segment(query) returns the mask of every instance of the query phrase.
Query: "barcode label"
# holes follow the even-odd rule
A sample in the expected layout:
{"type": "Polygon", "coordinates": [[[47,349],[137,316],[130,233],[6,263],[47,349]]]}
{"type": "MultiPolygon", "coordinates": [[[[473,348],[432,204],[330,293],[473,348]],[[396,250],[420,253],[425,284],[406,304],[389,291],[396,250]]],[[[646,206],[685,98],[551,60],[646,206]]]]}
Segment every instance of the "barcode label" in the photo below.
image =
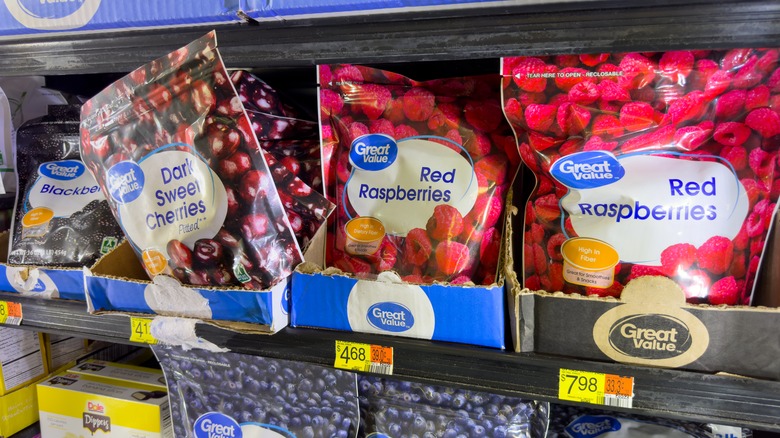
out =
{"type": "Polygon", "coordinates": [[[16,317],[10,316],[6,319],[5,324],[10,325],[20,325],[22,320],[22,318],[20,317],[16,317]]]}
{"type": "Polygon", "coordinates": [[[633,397],[609,394],[604,395],[603,405],[608,406],[624,408],[632,408],[632,403],[633,397]]]}
{"type": "Polygon", "coordinates": [[[369,372],[374,373],[388,375],[392,375],[393,371],[393,365],[384,363],[371,363],[369,368],[369,372]]]}

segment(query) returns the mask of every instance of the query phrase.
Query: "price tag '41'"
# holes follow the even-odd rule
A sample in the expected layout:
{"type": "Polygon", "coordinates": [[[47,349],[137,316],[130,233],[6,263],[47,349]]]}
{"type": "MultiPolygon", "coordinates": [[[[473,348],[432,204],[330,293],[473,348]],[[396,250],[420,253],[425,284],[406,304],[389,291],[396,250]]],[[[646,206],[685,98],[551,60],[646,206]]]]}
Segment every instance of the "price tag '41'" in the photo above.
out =
{"type": "Polygon", "coordinates": [[[393,373],[393,348],[376,345],[340,341],[336,341],[336,357],[333,367],[348,370],[359,371],[390,375],[393,373]]]}
{"type": "Polygon", "coordinates": [[[131,334],[129,340],[133,342],[152,344],[156,344],[157,342],[156,338],[151,334],[150,327],[152,319],[144,318],[131,317],[130,321],[131,323],[131,334]]]}
{"type": "Polygon", "coordinates": [[[559,399],[564,400],[610,406],[628,408],[632,408],[634,382],[632,377],[619,376],[610,374],[597,373],[566,369],[559,369],[559,399]]]}

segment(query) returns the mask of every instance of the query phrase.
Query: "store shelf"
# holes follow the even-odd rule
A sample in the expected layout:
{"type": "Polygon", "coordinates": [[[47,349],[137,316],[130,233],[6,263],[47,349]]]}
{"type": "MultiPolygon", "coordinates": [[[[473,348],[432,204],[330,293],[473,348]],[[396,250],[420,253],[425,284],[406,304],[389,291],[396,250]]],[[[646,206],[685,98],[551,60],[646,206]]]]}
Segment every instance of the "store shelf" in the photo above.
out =
{"type": "MultiPolygon", "coordinates": [[[[198,335],[232,351],[331,366],[335,358],[335,340],[371,343],[394,347],[394,376],[398,378],[507,394],[540,400],[557,401],[558,369],[567,368],[631,376],[635,378],[635,395],[633,413],[722,424],[734,424],[761,430],[780,431],[780,383],[746,378],[583,361],[562,358],[527,355],[462,345],[349,333],[288,328],[273,336],[246,335],[202,325],[198,327],[198,335]]],[[[120,315],[87,315],[84,303],[56,300],[50,301],[0,292],[0,299],[21,303],[24,315],[21,328],[73,335],[128,344],[130,328],[128,317],[120,315]]]]}
{"type": "MultiPolygon", "coordinates": [[[[672,50],[682,48],[717,48],[775,46],[780,39],[780,2],[770,0],[731,2],[679,1],[556,1],[526,0],[490,3],[482,6],[431,12],[413,12],[266,22],[255,25],[225,25],[217,27],[221,51],[229,67],[290,68],[335,61],[369,63],[408,61],[492,58],[504,55],[638,50],[672,50]]],[[[116,32],[81,35],[56,35],[0,41],[0,75],[101,73],[128,71],[189,42],[205,32],[205,27],[116,32]]]]}

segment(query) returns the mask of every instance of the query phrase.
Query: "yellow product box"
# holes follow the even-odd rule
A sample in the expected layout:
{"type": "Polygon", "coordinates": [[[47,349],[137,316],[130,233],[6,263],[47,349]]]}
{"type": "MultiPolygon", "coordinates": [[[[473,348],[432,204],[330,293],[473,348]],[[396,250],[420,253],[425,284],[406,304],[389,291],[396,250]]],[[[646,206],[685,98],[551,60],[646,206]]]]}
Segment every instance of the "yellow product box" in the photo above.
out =
{"type": "Polygon", "coordinates": [[[88,353],[88,341],[84,339],[73,337],[54,334],[45,334],[49,370],[53,372],[83,356],[88,353]]]}
{"type": "Polygon", "coordinates": [[[36,392],[36,385],[32,384],[0,397],[0,437],[9,437],[38,421],[38,412],[36,392]]]}
{"type": "Polygon", "coordinates": [[[96,438],[101,437],[124,438],[165,438],[172,437],[172,431],[168,398],[166,392],[146,385],[112,380],[88,375],[63,372],[47,379],[37,385],[41,433],[42,438],[96,438]]]}
{"type": "Polygon", "coordinates": [[[162,370],[157,369],[90,359],[71,367],[68,371],[72,373],[83,374],[114,380],[124,381],[130,383],[140,383],[164,390],[168,390],[162,370]]]}
{"type": "Polygon", "coordinates": [[[45,343],[42,335],[35,332],[14,328],[0,327],[0,396],[38,380],[48,374],[48,366],[45,351],[45,343]]]}

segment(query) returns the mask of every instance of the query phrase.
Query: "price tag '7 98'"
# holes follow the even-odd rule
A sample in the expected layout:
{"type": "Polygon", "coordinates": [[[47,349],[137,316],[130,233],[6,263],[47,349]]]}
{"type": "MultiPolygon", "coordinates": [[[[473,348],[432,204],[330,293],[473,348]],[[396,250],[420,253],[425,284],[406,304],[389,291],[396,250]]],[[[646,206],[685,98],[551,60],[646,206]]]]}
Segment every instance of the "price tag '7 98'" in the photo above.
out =
{"type": "Polygon", "coordinates": [[[633,377],[626,377],[609,374],[598,373],[567,369],[559,369],[559,399],[587,403],[628,408],[632,407],[633,393],[633,377]]]}

